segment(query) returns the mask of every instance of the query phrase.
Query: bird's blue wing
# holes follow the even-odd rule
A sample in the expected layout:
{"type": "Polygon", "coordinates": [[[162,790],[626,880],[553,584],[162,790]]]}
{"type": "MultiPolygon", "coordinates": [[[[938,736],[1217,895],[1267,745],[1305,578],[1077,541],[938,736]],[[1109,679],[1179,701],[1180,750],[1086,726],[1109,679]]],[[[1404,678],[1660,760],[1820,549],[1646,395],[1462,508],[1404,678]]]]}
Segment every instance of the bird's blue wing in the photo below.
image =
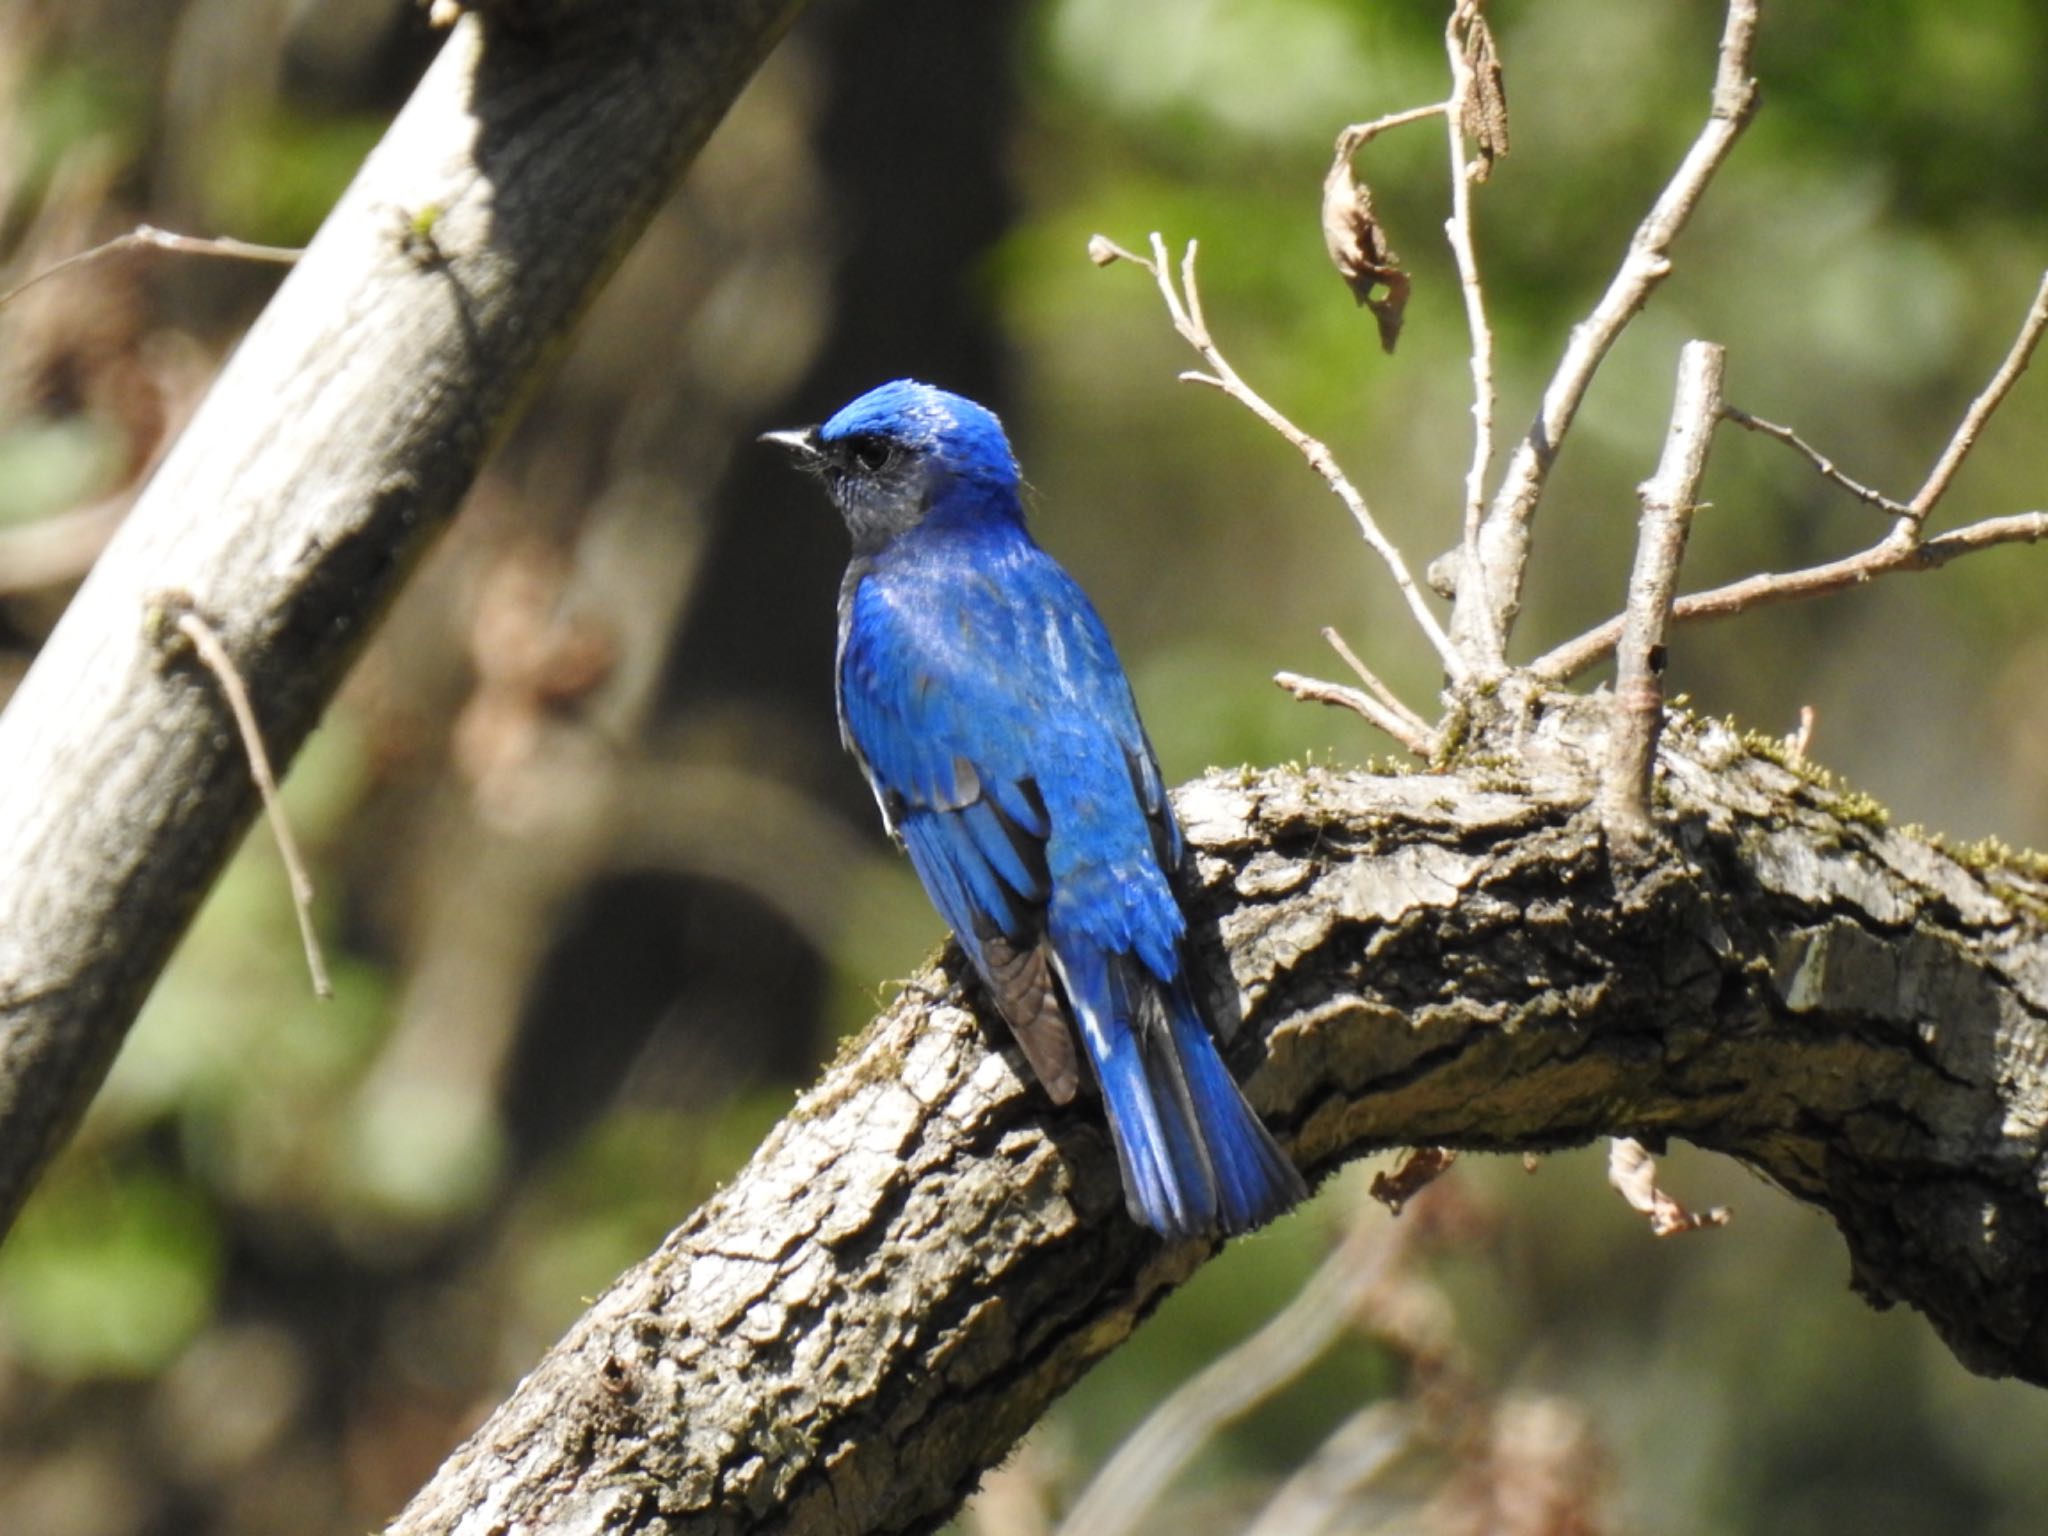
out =
{"type": "Polygon", "coordinates": [[[1088,600],[1057,565],[1030,545],[924,556],[915,569],[871,572],[847,594],[838,674],[843,728],[933,902],[960,940],[1055,1100],[1070,1098],[1079,1078],[1063,994],[1104,1096],[1133,1215],[1167,1235],[1246,1229],[1301,1197],[1302,1182],[1243,1101],[1199,1013],[1185,972],[1185,920],[1169,880],[1183,849],[1159,770],[1109,638],[1088,600]]]}
{"type": "Polygon", "coordinates": [[[1056,1102],[1069,1102],[1081,1082],[1075,1041],[1059,999],[1043,934],[1052,884],[1045,853],[1052,824],[1036,778],[1039,710],[1003,662],[1020,639],[1013,606],[984,573],[922,572],[914,583],[879,578],[855,584],[845,597],[838,677],[842,729],[931,899],[982,977],[1043,1085],[1056,1102]]]}

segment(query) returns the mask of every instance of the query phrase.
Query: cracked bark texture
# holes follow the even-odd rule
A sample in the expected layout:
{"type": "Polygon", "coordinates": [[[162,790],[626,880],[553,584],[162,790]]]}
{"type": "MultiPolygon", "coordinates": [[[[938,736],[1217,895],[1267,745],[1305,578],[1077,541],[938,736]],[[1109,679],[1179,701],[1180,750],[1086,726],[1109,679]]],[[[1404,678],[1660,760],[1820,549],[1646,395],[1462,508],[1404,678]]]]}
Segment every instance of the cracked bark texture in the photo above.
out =
{"type": "MultiPolygon", "coordinates": [[[[1373,1148],[1432,1143],[1504,1150],[1558,1147],[1609,1134],[1685,1139],[1735,1156],[1832,1216],[1846,1239],[1855,1285],[1875,1303],[1916,1305],[1970,1368],[2048,1383],[2048,1216],[2043,1206],[2048,886],[2011,867],[1967,863],[1712,725],[1674,724],[1660,762],[1658,842],[1645,853],[1610,852],[1591,809],[1606,711],[1600,702],[1553,699],[1528,704],[1509,734],[1515,750],[1442,775],[1385,778],[1328,771],[1214,774],[1178,794],[1200,878],[1207,973],[1252,1099],[1312,1173],[1373,1148]]],[[[1163,1245],[1123,1217],[1114,1157],[1093,1104],[1053,1110],[1011,1049],[965,1008],[957,957],[949,953],[849,1048],[737,1177],[596,1305],[398,1518],[392,1532],[867,1532],[933,1528],[1069,1384],[1209,1255],[1206,1244],[1163,1245]]]]}

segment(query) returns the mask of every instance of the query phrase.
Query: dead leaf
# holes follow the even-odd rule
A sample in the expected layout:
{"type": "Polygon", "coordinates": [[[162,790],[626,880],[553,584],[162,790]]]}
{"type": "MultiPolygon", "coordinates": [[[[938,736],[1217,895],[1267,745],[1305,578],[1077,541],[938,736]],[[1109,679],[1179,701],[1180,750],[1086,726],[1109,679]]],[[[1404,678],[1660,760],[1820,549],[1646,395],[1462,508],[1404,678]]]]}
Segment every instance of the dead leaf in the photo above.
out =
{"type": "Polygon", "coordinates": [[[1608,1181],[1632,1208],[1647,1215],[1654,1236],[1665,1237],[1710,1227],[1726,1226],[1732,1217],[1728,1207],[1713,1207],[1697,1213],[1688,1210],[1655,1185],[1656,1166],[1654,1158],[1640,1143],[1630,1138],[1616,1138],[1610,1144],[1608,1181]]]}
{"type": "Polygon", "coordinates": [[[1483,183],[1489,179],[1495,160],[1509,153],[1510,143],[1504,76],[1495,41],[1476,0],[1461,9],[1462,23],[1461,51],[1470,75],[1469,87],[1459,105],[1461,131],[1476,144],[1477,157],[1470,167],[1471,180],[1483,183]]]}
{"type": "Polygon", "coordinates": [[[1322,224],[1328,255],[1359,303],[1373,311],[1384,352],[1393,353],[1401,329],[1411,283],[1375,214],[1370,189],[1355,177],[1348,153],[1338,153],[1325,180],[1322,204],[1322,224]]]}
{"type": "Polygon", "coordinates": [[[1437,1147],[1409,1148],[1393,1172],[1376,1174],[1369,1189],[1370,1196],[1386,1205],[1393,1214],[1398,1215],[1406,1204],[1449,1169],[1458,1156],[1454,1150],[1437,1147]]]}

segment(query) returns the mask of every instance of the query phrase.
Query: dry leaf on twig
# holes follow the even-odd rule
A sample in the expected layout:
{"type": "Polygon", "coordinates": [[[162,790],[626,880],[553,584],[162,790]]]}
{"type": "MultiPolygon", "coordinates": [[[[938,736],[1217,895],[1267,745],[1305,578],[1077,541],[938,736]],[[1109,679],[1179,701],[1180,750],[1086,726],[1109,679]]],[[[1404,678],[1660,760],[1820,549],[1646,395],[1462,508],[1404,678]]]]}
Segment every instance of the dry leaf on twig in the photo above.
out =
{"type": "Polygon", "coordinates": [[[1663,1237],[1728,1224],[1732,1214],[1727,1207],[1712,1207],[1700,1212],[1691,1212],[1655,1185],[1656,1162],[1646,1148],[1632,1138],[1616,1138],[1611,1142],[1608,1172],[1609,1182],[1631,1207],[1647,1216],[1654,1236],[1663,1237]]]}
{"type": "Polygon", "coordinates": [[[1406,1204],[1449,1169],[1459,1155],[1451,1149],[1437,1147],[1410,1148],[1392,1173],[1376,1173],[1369,1190],[1371,1197],[1386,1205],[1393,1214],[1398,1215],[1406,1204]]]}
{"type": "Polygon", "coordinates": [[[1494,40],[1477,2],[1470,6],[1463,17],[1462,54],[1469,73],[1469,87],[1458,105],[1462,130],[1473,141],[1478,155],[1469,168],[1470,178],[1478,183],[1488,181],[1495,161],[1509,153],[1510,143],[1503,70],[1494,40]]]}
{"type": "Polygon", "coordinates": [[[1372,310],[1377,323],[1383,350],[1391,355],[1398,341],[1411,283],[1374,212],[1370,189],[1356,178],[1347,155],[1338,155],[1325,179],[1322,204],[1322,226],[1328,254],[1359,304],[1372,310]]]}

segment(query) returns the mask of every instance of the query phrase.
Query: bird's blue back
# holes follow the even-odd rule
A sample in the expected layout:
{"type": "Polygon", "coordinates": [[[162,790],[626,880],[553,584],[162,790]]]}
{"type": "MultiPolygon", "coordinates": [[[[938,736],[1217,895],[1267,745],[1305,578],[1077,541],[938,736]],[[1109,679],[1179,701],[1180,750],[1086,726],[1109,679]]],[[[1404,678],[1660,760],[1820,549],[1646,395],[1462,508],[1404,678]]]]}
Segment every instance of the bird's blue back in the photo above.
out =
{"type": "Polygon", "coordinates": [[[1044,839],[1049,889],[1044,897],[1053,925],[1121,952],[1136,952],[1162,981],[1175,975],[1185,922],[1160,863],[1180,860],[1180,837],[1121,667],[1100,619],[1080,587],[1012,521],[943,531],[927,526],[900,539],[872,563],[850,594],[840,672],[842,721],[876,785],[914,807],[945,808],[963,799],[955,784],[963,761],[1000,810],[1044,839]],[[1043,816],[1020,786],[1035,785],[1043,816]]]}
{"type": "Polygon", "coordinates": [[[1133,1213],[1165,1234],[1245,1229],[1300,1197],[1301,1180],[1244,1103],[1201,1018],[1187,970],[1185,921],[1171,879],[1182,858],[1182,839],[1114,646],[1086,594],[1027,532],[1008,444],[993,416],[962,398],[902,381],[864,395],[814,434],[821,454],[843,454],[845,466],[824,471],[854,535],[856,555],[842,587],[837,692],[842,730],[928,892],[986,981],[1056,1100],[1073,1093],[1049,1047],[1032,983],[1032,961],[1059,1031],[1069,1014],[1107,1104],[1133,1213]]]}

